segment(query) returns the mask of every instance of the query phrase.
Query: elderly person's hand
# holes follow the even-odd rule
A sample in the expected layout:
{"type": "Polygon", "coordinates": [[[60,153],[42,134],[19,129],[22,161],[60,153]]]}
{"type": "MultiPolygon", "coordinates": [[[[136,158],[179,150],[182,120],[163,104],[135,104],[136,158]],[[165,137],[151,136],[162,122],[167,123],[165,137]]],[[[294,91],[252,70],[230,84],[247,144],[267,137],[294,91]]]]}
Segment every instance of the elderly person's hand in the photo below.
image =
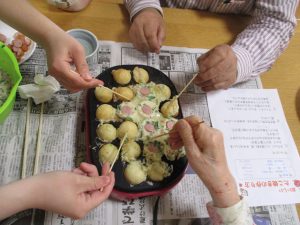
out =
{"type": "Polygon", "coordinates": [[[47,40],[43,44],[46,50],[48,62],[49,74],[53,76],[67,89],[72,92],[76,92],[83,89],[87,89],[95,87],[103,83],[101,80],[95,79],[90,75],[89,68],[85,58],[85,52],[83,46],[79,42],[69,35],[64,32],[56,32],[58,33],[47,40]],[[70,68],[73,63],[76,68],[77,73],[70,68]]]}
{"type": "Polygon", "coordinates": [[[156,9],[152,8],[146,8],[141,11],[136,15],[134,16],[132,24],[129,31],[129,37],[135,48],[144,53],[149,52],[154,52],[159,53],[163,42],[165,38],[165,27],[164,22],[162,16],[156,9]]]}
{"type": "Polygon", "coordinates": [[[234,52],[230,46],[226,45],[219,45],[209,51],[197,59],[197,62],[199,67],[199,71],[198,75],[194,81],[196,85],[200,86],[202,90],[206,92],[219,89],[226,89],[233,85],[237,78],[237,58],[234,52]]]}
{"type": "Polygon", "coordinates": [[[176,149],[184,145],[189,163],[193,169],[198,175],[210,192],[215,206],[218,207],[223,208],[231,206],[240,201],[235,181],[229,170],[226,159],[224,148],[222,133],[215,129],[208,126],[204,123],[200,123],[201,120],[198,117],[192,116],[178,121],[170,133],[169,142],[172,148],[176,149]]]}
{"type": "Polygon", "coordinates": [[[0,220],[14,214],[15,213],[26,209],[37,208],[58,213],[76,219],[82,218],[91,210],[96,207],[108,198],[113,188],[115,180],[114,174],[112,171],[108,176],[109,164],[104,164],[102,172],[102,176],[98,176],[97,168],[93,165],[86,163],[82,163],[79,168],[75,169],[73,172],[61,171],[50,172],[31,177],[8,184],[0,187],[0,196],[1,200],[0,205],[0,220]]]}

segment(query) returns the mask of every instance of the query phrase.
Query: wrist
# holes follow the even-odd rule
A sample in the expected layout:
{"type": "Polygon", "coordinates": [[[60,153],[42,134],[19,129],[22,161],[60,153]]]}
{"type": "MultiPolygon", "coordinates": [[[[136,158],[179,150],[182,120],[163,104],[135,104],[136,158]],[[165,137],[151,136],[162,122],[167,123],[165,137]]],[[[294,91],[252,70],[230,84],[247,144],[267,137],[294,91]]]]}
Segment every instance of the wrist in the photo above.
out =
{"type": "Polygon", "coordinates": [[[213,186],[209,187],[209,191],[212,197],[213,202],[215,207],[224,208],[226,208],[236,204],[236,203],[240,201],[240,198],[237,189],[236,184],[233,177],[230,174],[230,176],[226,178],[226,176],[220,179],[219,180],[218,184],[217,184],[213,186]]]}
{"type": "Polygon", "coordinates": [[[145,8],[139,11],[132,17],[131,21],[133,22],[135,18],[141,14],[142,13],[143,13],[147,12],[156,14],[162,17],[163,17],[161,10],[160,12],[157,8],[147,7],[149,8],[145,8]]]}

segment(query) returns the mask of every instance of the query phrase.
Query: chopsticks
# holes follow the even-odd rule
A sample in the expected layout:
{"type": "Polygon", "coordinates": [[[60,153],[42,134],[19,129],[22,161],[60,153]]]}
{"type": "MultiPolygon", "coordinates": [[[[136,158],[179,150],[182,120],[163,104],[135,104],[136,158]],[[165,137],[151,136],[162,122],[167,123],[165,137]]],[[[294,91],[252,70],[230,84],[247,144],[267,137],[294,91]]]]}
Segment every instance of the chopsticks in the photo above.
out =
{"type": "Polygon", "coordinates": [[[39,122],[38,132],[36,148],[36,151],[34,165],[34,170],[33,175],[36,175],[38,172],[39,166],[39,162],[41,149],[40,145],[41,147],[41,135],[43,120],[44,103],[45,102],[42,102],[41,107],[39,122]]]}
{"type": "MultiPolygon", "coordinates": [[[[177,132],[175,131],[170,130],[172,131],[164,133],[151,137],[149,140],[150,140],[150,141],[166,135],[167,135],[177,132]]],[[[202,123],[205,123],[205,121],[203,120],[201,121],[196,124],[191,127],[194,128],[202,123]]]]}

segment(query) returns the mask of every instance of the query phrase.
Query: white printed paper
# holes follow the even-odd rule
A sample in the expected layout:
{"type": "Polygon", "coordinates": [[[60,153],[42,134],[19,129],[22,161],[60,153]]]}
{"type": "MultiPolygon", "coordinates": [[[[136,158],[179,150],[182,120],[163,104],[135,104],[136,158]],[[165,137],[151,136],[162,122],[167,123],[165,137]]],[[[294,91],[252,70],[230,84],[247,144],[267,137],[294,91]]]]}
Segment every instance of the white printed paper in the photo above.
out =
{"type": "Polygon", "coordinates": [[[223,131],[227,159],[232,172],[237,181],[239,189],[242,195],[246,197],[250,206],[268,205],[300,203],[300,160],[298,152],[285,118],[277,91],[277,90],[266,89],[248,90],[229,89],[229,90],[208,93],[208,105],[210,113],[212,126],[223,131]]]}

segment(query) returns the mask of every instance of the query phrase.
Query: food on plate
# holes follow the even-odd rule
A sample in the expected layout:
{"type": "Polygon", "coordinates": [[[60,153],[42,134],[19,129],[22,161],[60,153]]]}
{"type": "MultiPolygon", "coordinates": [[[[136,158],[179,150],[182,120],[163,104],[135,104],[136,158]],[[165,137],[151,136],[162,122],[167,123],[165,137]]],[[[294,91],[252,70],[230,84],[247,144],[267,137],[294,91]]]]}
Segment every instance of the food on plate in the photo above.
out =
{"type": "Polygon", "coordinates": [[[146,167],[139,161],[131,161],[127,166],[125,169],[124,174],[126,179],[130,184],[135,185],[142,183],[142,182],[146,181],[147,176],[146,167]]]}
{"type": "Polygon", "coordinates": [[[114,88],[113,90],[118,93],[121,95],[119,95],[115,94],[115,98],[122,101],[128,101],[128,99],[130,100],[134,97],[134,93],[131,88],[127,87],[117,87],[119,88],[114,88]],[[125,97],[127,98],[125,100],[124,96],[125,97]],[[122,97],[123,95],[124,97],[122,97]]]}
{"type": "Polygon", "coordinates": [[[0,108],[4,102],[5,102],[8,97],[10,93],[10,91],[12,87],[12,83],[10,78],[9,75],[0,69],[0,108]]]}
{"type": "Polygon", "coordinates": [[[115,145],[108,143],[110,144],[105,144],[100,148],[99,153],[99,158],[102,163],[109,162],[111,164],[112,164],[114,160],[118,153],[118,149],[115,145]]]}
{"type": "MultiPolygon", "coordinates": [[[[104,143],[112,142],[119,143],[119,141],[115,141],[116,136],[120,141],[127,133],[127,138],[121,149],[120,159],[124,168],[124,175],[127,181],[132,185],[136,185],[148,180],[158,182],[169,176],[172,172],[172,166],[167,163],[177,160],[185,155],[184,148],[174,150],[169,146],[168,139],[168,135],[160,135],[170,132],[177,121],[176,117],[179,113],[179,105],[176,96],[171,99],[171,90],[166,84],[157,84],[153,82],[149,82],[149,73],[144,69],[135,67],[133,71],[133,77],[136,83],[128,86],[111,87],[114,91],[131,100],[127,100],[115,94],[111,102],[111,95],[107,98],[108,104],[103,104],[98,107],[96,113],[96,117],[100,120],[100,124],[97,128],[96,132],[100,140],[104,143]],[[102,124],[109,121],[117,122],[113,124],[102,124]],[[117,129],[113,126],[119,126],[117,129]]],[[[130,82],[131,78],[131,74],[130,70],[122,69],[112,71],[113,78],[119,84],[124,85],[130,82]]],[[[94,94],[97,95],[97,90],[94,94]]]]}
{"type": "Polygon", "coordinates": [[[149,81],[149,77],[148,73],[145,69],[137,67],[135,67],[133,71],[133,77],[136,83],[147,83],[149,81]]]}
{"type": "Polygon", "coordinates": [[[108,104],[103,104],[99,106],[96,111],[96,117],[99,121],[104,122],[108,122],[117,120],[116,111],[116,109],[112,106],[108,104]]]}
{"type": "Polygon", "coordinates": [[[154,92],[156,96],[159,101],[164,101],[170,98],[171,96],[171,91],[169,87],[167,85],[163,84],[158,84],[153,87],[154,91],[154,92]]]}
{"type": "Polygon", "coordinates": [[[136,117],[136,105],[131,102],[124,102],[117,106],[117,116],[123,119],[130,120],[134,121],[133,120],[133,118],[136,117]]]}
{"type": "Polygon", "coordinates": [[[98,126],[96,131],[97,135],[100,139],[101,141],[106,142],[111,142],[116,139],[117,133],[116,128],[111,124],[103,124],[98,126]]]}
{"type": "Polygon", "coordinates": [[[122,161],[128,162],[136,160],[141,154],[141,150],[140,146],[137,142],[133,141],[128,141],[130,142],[125,143],[122,147],[121,157],[122,161]]]}
{"type": "Polygon", "coordinates": [[[7,43],[8,48],[9,47],[16,57],[18,61],[20,61],[24,55],[29,49],[30,46],[32,42],[30,39],[21,33],[18,32],[14,34],[13,39],[10,43],[7,43]]]}
{"type": "Polygon", "coordinates": [[[167,164],[166,162],[160,161],[156,161],[148,165],[147,168],[147,174],[150,180],[157,182],[161,181],[166,177],[170,176],[170,175],[172,172],[172,167],[167,164]]]}
{"type": "Polygon", "coordinates": [[[111,101],[113,97],[113,95],[112,91],[107,88],[103,87],[96,87],[95,90],[95,95],[97,100],[103,103],[107,103],[111,101]]]}
{"type": "Polygon", "coordinates": [[[168,118],[169,117],[176,117],[178,115],[179,111],[179,107],[177,98],[174,98],[169,101],[165,102],[161,108],[161,112],[163,115],[163,116],[168,118]]]}
{"type": "Polygon", "coordinates": [[[160,142],[155,140],[155,141],[150,142],[146,143],[144,143],[143,154],[147,161],[161,161],[161,159],[163,155],[163,151],[164,145],[160,142]]]}
{"type": "Polygon", "coordinates": [[[119,127],[117,130],[117,135],[119,139],[122,139],[125,135],[127,132],[127,139],[130,140],[134,140],[138,138],[139,134],[138,128],[136,124],[130,121],[124,121],[119,127]]]}
{"type": "Polygon", "coordinates": [[[122,69],[113,70],[112,73],[114,80],[119,84],[124,85],[128,84],[131,80],[131,74],[130,70],[123,69],[121,68],[122,69]]]}

